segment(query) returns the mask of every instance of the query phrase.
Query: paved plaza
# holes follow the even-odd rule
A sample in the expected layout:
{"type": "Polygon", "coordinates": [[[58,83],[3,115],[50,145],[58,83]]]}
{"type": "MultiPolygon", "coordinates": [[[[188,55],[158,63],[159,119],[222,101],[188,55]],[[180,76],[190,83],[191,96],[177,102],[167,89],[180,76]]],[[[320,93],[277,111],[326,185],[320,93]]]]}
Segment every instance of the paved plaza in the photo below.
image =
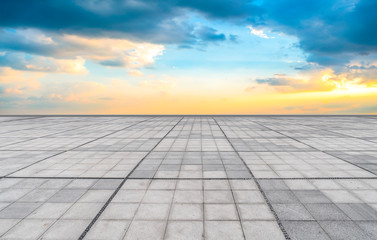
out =
{"type": "Polygon", "coordinates": [[[2,116],[0,123],[0,239],[153,239],[171,239],[175,240],[194,239],[268,239],[272,240],[287,239],[377,239],[377,117],[373,116],[96,116],[2,116]]]}

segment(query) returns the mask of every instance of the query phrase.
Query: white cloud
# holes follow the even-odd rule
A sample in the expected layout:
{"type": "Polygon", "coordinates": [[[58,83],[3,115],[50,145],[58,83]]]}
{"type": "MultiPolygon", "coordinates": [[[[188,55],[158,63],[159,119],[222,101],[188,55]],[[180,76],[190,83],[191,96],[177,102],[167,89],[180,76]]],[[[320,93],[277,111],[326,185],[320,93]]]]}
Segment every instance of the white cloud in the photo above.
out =
{"type": "Polygon", "coordinates": [[[84,65],[87,60],[109,67],[116,67],[125,68],[129,70],[131,74],[141,75],[142,74],[138,69],[145,66],[153,65],[157,57],[163,54],[164,49],[164,45],[141,42],[134,42],[126,39],[104,38],[94,38],[75,35],[49,33],[34,29],[17,29],[13,32],[0,30],[0,44],[7,46],[18,45],[23,49],[23,53],[19,52],[11,47],[2,50],[0,56],[0,64],[4,66],[9,66],[15,69],[22,70],[49,72],[86,73],[86,69],[84,65]],[[12,42],[17,44],[7,44],[12,42]]]}
{"type": "Polygon", "coordinates": [[[259,29],[253,28],[251,25],[247,27],[250,29],[250,33],[259,37],[267,39],[271,38],[275,38],[274,37],[270,37],[268,36],[264,33],[264,29],[259,29]]]}
{"type": "Polygon", "coordinates": [[[85,60],[81,57],[76,57],[72,59],[59,59],[51,57],[47,57],[35,55],[31,55],[25,56],[25,54],[17,52],[8,52],[0,57],[0,65],[5,66],[11,67],[12,69],[24,71],[43,72],[65,73],[74,74],[86,74],[87,70],[85,66],[85,60]]]}
{"type": "Polygon", "coordinates": [[[61,45],[66,46],[62,51],[57,51],[55,55],[62,57],[67,57],[80,56],[85,59],[94,61],[100,64],[112,67],[123,67],[133,69],[142,67],[154,64],[156,57],[163,54],[164,46],[159,44],[143,43],[134,42],[124,39],[100,38],[89,38],[73,35],[64,35],[58,37],[56,41],[61,45]]]}

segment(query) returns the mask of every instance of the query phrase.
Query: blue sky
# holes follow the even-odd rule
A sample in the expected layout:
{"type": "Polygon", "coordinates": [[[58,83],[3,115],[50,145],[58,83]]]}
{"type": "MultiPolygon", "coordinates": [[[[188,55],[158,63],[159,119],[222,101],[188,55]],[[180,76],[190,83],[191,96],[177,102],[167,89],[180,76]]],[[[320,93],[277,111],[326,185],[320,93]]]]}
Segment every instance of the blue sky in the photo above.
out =
{"type": "Polygon", "coordinates": [[[377,0],[299,1],[295,0],[259,1],[222,0],[194,1],[93,0],[39,1],[3,0],[0,5],[0,113],[9,114],[36,113],[193,113],[330,113],[374,113],[377,105],[377,69],[377,14],[377,0]]]}

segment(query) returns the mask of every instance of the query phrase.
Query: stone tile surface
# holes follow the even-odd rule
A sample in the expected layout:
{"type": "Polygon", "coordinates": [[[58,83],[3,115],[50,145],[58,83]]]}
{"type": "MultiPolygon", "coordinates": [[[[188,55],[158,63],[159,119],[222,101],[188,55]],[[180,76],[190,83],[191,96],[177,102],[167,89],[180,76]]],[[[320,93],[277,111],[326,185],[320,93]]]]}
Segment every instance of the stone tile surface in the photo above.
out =
{"type": "Polygon", "coordinates": [[[217,239],[377,239],[377,130],[377,117],[373,116],[124,116],[2,116],[0,120],[0,239],[217,239]]]}

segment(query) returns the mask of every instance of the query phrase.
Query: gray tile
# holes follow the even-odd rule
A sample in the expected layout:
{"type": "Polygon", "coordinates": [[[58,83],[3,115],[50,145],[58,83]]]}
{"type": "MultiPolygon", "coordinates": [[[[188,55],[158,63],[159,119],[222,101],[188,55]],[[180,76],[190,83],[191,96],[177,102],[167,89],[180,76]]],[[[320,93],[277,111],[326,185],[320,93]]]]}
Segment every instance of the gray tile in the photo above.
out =
{"type": "Polygon", "coordinates": [[[377,239],[377,228],[376,226],[377,222],[375,221],[355,221],[356,224],[373,239],[377,239]]]}
{"type": "Polygon", "coordinates": [[[234,204],[206,204],[204,205],[205,213],[205,220],[238,220],[237,212],[236,208],[234,204]]]}
{"type": "Polygon", "coordinates": [[[97,214],[99,212],[103,205],[103,203],[76,203],[67,211],[66,211],[62,217],[62,219],[67,219],[86,220],[93,219],[97,214]]]}
{"type": "Polygon", "coordinates": [[[249,240],[255,239],[276,240],[281,240],[285,239],[285,238],[277,223],[274,221],[243,221],[242,224],[243,229],[245,236],[246,239],[251,239],[249,240]]]}
{"type": "Polygon", "coordinates": [[[59,190],[53,189],[35,189],[24,196],[20,199],[17,201],[24,202],[43,202],[47,200],[52,196],[59,190]]]}
{"type": "Polygon", "coordinates": [[[143,202],[146,203],[169,203],[172,201],[174,193],[174,191],[168,190],[148,190],[145,195],[143,199],[143,202]]]}
{"type": "Polygon", "coordinates": [[[328,236],[318,223],[314,221],[283,221],[282,223],[285,229],[292,240],[331,240],[328,236]]]}
{"type": "Polygon", "coordinates": [[[259,191],[244,191],[238,190],[234,191],[233,189],[233,192],[236,204],[237,203],[264,203],[265,201],[262,195],[259,191]]]}
{"type": "Polygon", "coordinates": [[[305,204],[306,209],[307,209],[314,218],[316,220],[349,220],[349,218],[334,204],[305,204]]]}
{"type": "Polygon", "coordinates": [[[0,236],[7,232],[10,229],[20,221],[20,219],[0,219],[0,236]]]}
{"type": "Polygon", "coordinates": [[[331,202],[321,191],[317,190],[294,190],[293,192],[300,202],[305,203],[331,203],[331,202]]]}
{"type": "Polygon", "coordinates": [[[46,117],[36,119],[15,118],[11,121],[1,121],[7,117],[0,117],[0,176],[16,171],[11,177],[36,177],[28,179],[4,178],[0,180],[0,238],[25,239],[27,233],[31,239],[77,239],[97,214],[124,178],[136,167],[131,176],[124,184],[86,236],[87,239],[223,239],[285,239],[256,183],[252,180],[248,168],[252,171],[285,228],[292,239],[339,239],[376,239],[377,179],[359,179],[376,176],[356,166],[377,172],[376,164],[377,132],[373,128],[377,123],[375,117],[315,117],[280,116],[274,117],[252,116],[222,117],[186,116],[175,126],[181,117],[155,117],[145,122],[149,117],[46,117]],[[206,180],[202,178],[225,178],[222,180],[206,180]],[[243,152],[234,152],[229,142],[237,149],[243,152]],[[87,177],[95,179],[74,179],[77,177],[87,177]],[[165,178],[152,181],[145,178],[165,178]],[[65,177],[73,179],[59,179],[54,177],[65,177]],[[354,179],[337,179],[341,177],[346,177],[354,179]],[[157,148],[147,154],[157,144],[157,148]]]}
{"type": "Polygon", "coordinates": [[[179,164],[168,164],[164,165],[160,165],[159,170],[160,171],[179,171],[181,169],[181,165],[179,164]]]}
{"type": "Polygon", "coordinates": [[[144,170],[135,170],[130,176],[130,178],[151,178],[155,175],[156,171],[152,170],[154,171],[144,170]]]}
{"type": "Polygon", "coordinates": [[[173,202],[178,203],[203,203],[203,192],[198,190],[177,190],[174,195],[173,202]]]}
{"type": "Polygon", "coordinates": [[[201,180],[179,180],[177,183],[176,189],[179,190],[202,190],[203,186],[203,181],[201,180]]]}
{"type": "Polygon", "coordinates": [[[37,208],[42,204],[40,203],[15,203],[13,204],[12,204],[7,207],[0,212],[0,219],[5,218],[9,218],[20,219],[24,218],[34,211],[37,208]]]}
{"type": "Polygon", "coordinates": [[[149,187],[150,190],[174,190],[176,186],[176,180],[167,180],[163,179],[165,180],[156,180],[152,181],[149,187]]]}
{"type": "Polygon", "coordinates": [[[146,191],[144,190],[120,190],[115,196],[112,201],[113,202],[133,203],[137,203],[141,201],[142,200],[144,196],[146,191]]]}
{"type": "Polygon", "coordinates": [[[30,189],[14,189],[10,188],[12,189],[7,189],[1,192],[0,193],[0,202],[11,202],[16,201],[26,194],[32,190],[30,189]]]}
{"type": "Polygon", "coordinates": [[[238,209],[240,216],[241,220],[274,220],[274,217],[269,208],[266,204],[238,204],[238,209]]]}
{"type": "Polygon", "coordinates": [[[285,184],[283,180],[258,180],[259,183],[261,187],[264,191],[271,190],[287,190],[289,189],[287,185],[285,184]]]}
{"type": "Polygon", "coordinates": [[[332,239],[339,239],[360,240],[358,239],[372,240],[373,238],[361,229],[354,223],[350,221],[318,221],[321,226],[326,232],[330,237],[332,239]]]}
{"type": "Polygon", "coordinates": [[[197,240],[203,239],[203,222],[199,221],[169,221],[167,227],[165,238],[165,239],[170,240],[174,240],[178,239],[183,240],[194,240],[199,239],[197,240]]]}
{"type": "Polygon", "coordinates": [[[203,213],[202,204],[173,204],[172,207],[170,217],[171,220],[203,220],[203,213]]]}
{"type": "Polygon", "coordinates": [[[230,189],[229,181],[227,180],[205,180],[203,181],[204,189],[205,190],[226,190],[230,189]]]}
{"type": "Polygon", "coordinates": [[[48,229],[48,231],[43,234],[42,239],[46,239],[50,240],[55,239],[78,239],[79,237],[88,225],[90,222],[90,220],[58,220],[55,224],[48,229]]]}
{"type": "Polygon", "coordinates": [[[137,220],[167,220],[170,207],[170,204],[140,204],[136,213],[135,218],[137,220]]]}
{"type": "Polygon", "coordinates": [[[247,171],[232,171],[228,170],[226,171],[228,178],[251,178],[251,174],[247,171]]]}
{"type": "Polygon", "coordinates": [[[58,192],[49,199],[48,202],[53,202],[70,203],[75,202],[87,191],[83,189],[63,189],[58,192]]]}
{"type": "Polygon", "coordinates": [[[133,221],[127,231],[126,235],[124,239],[127,240],[142,239],[149,240],[154,240],[163,239],[164,235],[165,228],[166,222],[160,221],[133,221]]]}
{"type": "Polygon", "coordinates": [[[68,189],[88,189],[95,184],[98,180],[96,179],[76,179],[69,183],[65,188],[68,189]]]}
{"type": "Polygon", "coordinates": [[[304,206],[305,205],[299,204],[273,204],[273,208],[277,214],[280,220],[315,220],[312,216],[304,206]]]}
{"type": "Polygon", "coordinates": [[[204,202],[207,203],[232,203],[234,202],[232,194],[230,191],[205,191],[204,194],[204,202]]]}
{"type": "Polygon", "coordinates": [[[221,164],[206,164],[204,165],[203,166],[203,171],[224,171],[225,169],[223,165],[221,164]]]}
{"type": "Polygon", "coordinates": [[[95,240],[101,239],[105,240],[110,239],[123,239],[123,237],[130,223],[129,221],[123,220],[98,220],[95,224],[92,229],[85,237],[85,239],[97,239],[95,240]]]}
{"type": "Polygon", "coordinates": [[[219,239],[228,240],[237,240],[244,239],[242,229],[240,222],[234,221],[205,221],[205,238],[209,240],[221,240],[219,239]]]}
{"type": "Polygon", "coordinates": [[[25,219],[27,220],[23,220],[14,227],[3,236],[2,235],[2,239],[38,239],[38,237],[42,234],[53,224],[54,220],[48,219],[25,219]]]}
{"type": "Polygon", "coordinates": [[[278,190],[274,191],[265,191],[265,193],[267,197],[271,203],[299,203],[299,201],[293,193],[292,191],[283,191],[278,190]]]}
{"type": "Polygon", "coordinates": [[[347,204],[337,204],[337,205],[350,219],[355,220],[377,220],[377,211],[375,210],[367,204],[357,203],[351,203],[347,204]]]}
{"type": "Polygon", "coordinates": [[[120,179],[100,179],[95,183],[91,189],[96,190],[94,189],[101,190],[114,190],[118,187],[122,180],[120,179]]]}
{"type": "Polygon", "coordinates": [[[45,203],[42,205],[29,215],[28,214],[28,218],[39,219],[57,219],[61,217],[72,205],[71,203],[45,203]]]}
{"type": "Polygon", "coordinates": [[[107,201],[114,191],[112,190],[89,190],[77,201],[80,202],[100,202],[104,203],[107,201]]]}
{"type": "Polygon", "coordinates": [[[132,203],[110,203],[106,209],[101,216],[102,219],[122,220],[131,220],[134,216],[139,205],[140,204],[132,203]]]}

